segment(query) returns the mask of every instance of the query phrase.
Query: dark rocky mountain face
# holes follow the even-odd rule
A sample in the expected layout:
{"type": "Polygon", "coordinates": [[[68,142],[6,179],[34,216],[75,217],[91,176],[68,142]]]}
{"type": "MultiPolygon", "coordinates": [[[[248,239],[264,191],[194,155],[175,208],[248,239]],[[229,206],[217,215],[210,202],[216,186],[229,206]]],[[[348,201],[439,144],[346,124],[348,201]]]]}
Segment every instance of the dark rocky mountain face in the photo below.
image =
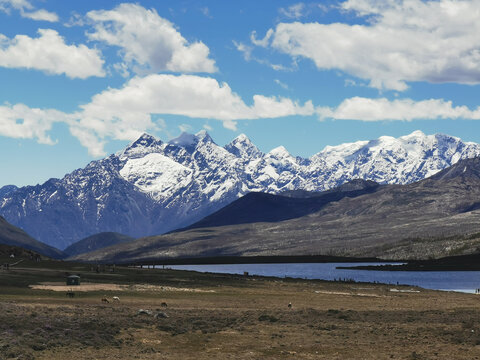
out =
{"type": "Polygon", "coordinates": [[[4,198],[3,214],[6,218],[15,220],[16,225],[28,230],[34,237],[48,244],[54,244],[62,249],[80,238],[84,238],[92,232],[100,232],[111,228],[135,234],[142,234],[141,228],[147,228],[151,226],[150,218],[155,204],[150,198],[141,193],[131,184],[121,178],[115,168],[116,162],[114,158],[108,158],[101,161],[91,163],[84,169],[77,170],[61,180],[52,179],[41,185],[20,188],[9,197],[4,198]]]}
{"type": "Polygon", "coordinates": [[[406,184],[430,176],[462,159],[480,155],[480,145],[465,143],[457,138],[441,135],[425,135],[419,132],[399,138],[383,137],[373,141],[363,141],[326,148],[308,159],[291,156],[285,148],[279,147],[264,155],[245,135],[241,135],[224,147],[217,146],[206,132],[201,132],[195,135],[183,134],[167,143],[145,134],[125,149],[104,159],[92,162],[82,169],[78,169],[61,179],[52,179],[41,185],[4,189],[0,193],[0,213],[11,223],[24,229],[38,240],[62,249],[81,239],[100,232],[116,232],[135,237],[160,234],[189,225],[220,209],[249,192],[263,192],[271,194],[300,190],[308,192],[318,192],[334,188],[353,179],[371,180],[383,184],[406,184]]]}
{"type": "Polygon", "coordinates": [[[7,185],[0,188],[0,199],[12,193],[18,189],[18,187],[14,185],[7,185]]]}
{"type": "Polygon", "coordinates": [[[65,255],[59,250],[42,243],[34,239],[25,232],[17,227],[14,226],[9,223],[2,217],[0,217],[0,244],[22,248],[32,250],[48,257],[55,258],[61,258],[65,255]]]}
{"type": "Polygon", "coordinates": [[[104,233],[95,234],[79,241],[74,243],[65,249],[64,252],[67,256],[72,256],[81,254],[97,250],[102,248],[119,244],[132,241],[134,240],[134,238],[121,234],[113,232],[102,232],[104,233]]]}
{"type": "Polygon", "coordinates": [[[355,197],[374,192],[381,186],[373,181],[357,180],[353,180],[334,189],[321,192],[309,192],[301,190],[296,190],[284,192],[279,195],[252,192],[231,203],[225,207],[180,231],[188,229],[211,227],[262,222],[277,222],[297,218],[314,213],[320,210],[328,204],[332,202],[338,201],[345,197],[355,197]]]}
{"type": "Polygon", "coordinates": [[[88,260],[131,261],[176,257],[260,255],[327,255],[369,257],[380,257],[388,259],[424,259],[480,252],[480,176],[480,158],[461,160],[455,165],[427,179],[407,185],[387,185],[379,187],[376,191],[355,197],[347,197],[328,203],[318,211],[298,218],[272,223],[252,223],[191,229],[185,231],[136,240],[135,244],[123,245],[117,249],[89,254],[88,260]]]}

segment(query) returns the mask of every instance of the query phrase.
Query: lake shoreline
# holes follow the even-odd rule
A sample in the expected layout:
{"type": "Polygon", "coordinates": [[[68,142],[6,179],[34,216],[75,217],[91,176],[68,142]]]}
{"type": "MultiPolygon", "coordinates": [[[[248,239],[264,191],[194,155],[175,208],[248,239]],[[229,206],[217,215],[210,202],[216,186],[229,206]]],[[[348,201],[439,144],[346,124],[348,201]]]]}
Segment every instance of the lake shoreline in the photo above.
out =
{"type": "Polygon", "coordinates": [[[410,260],[404,261],[404,264],[398,265],[385,264],[377,265],[358,266],[346,267],[341,267],[338,269],[349,270],[359,270],[382,271],[406,271],[404,272],[419,271],[429,272],[438,271],[480,271],[480,254],[472,254],[470,255],[464,255],[447,257],[438,259],[426,260],[410,260]]]}
{"type": "Polygon", "coordinates": [[[325,255],[292,255],[284,256],[228,256],[206,257],[182,258],[151,259],[123,265],[136,266],[134,267],[144,266],[183,265],[219,265],[223,264],[227,265],[232,264],[269,264],[292,263],[396,263],[404,261],[392,260],[384,260],[373,257],[366,258],[354,257],[331,256],[325,255]]]}
{"type": "Polygon", "coordinates": [[[160,267],[174,265],[226,265],[249,264],[283,264],[302,263],[306,264],[311,263],[377,263],[380,265],[356,266],[347,266],[341,267],[338,269],[351,270],[392,271],[480,271],[480,254],[454,256],[437,259],[420,260],[382,259],[374,257],[365,258],[357,257],[349,257],[318,255],[265,256],[229,256],[207,257],[183,258],[153,259],[124,265],[135,267],[160,267]]]}
{"type": "Polygon", "coordinates": [[[203,273],[162,269],[130,268],[119,266],[114,269],[103,268],[98,272],[89,264],[44,260],[37,262],[26,259],[21,266],[0,272],[0,358],[48,360],[79,359],[189,359],[204,360],[232,358],[239,359],[360,359],[472,359],[480,357],[480,303],[476,295],[435,291],[409,286],[338,281],[330,281],[203,273]],[[95,289],[70,288],[68,292],[51,290],[58,286],[65,286],[65,277],[71,273],[80,274],[82,286],[97,285],[95,289]],[[43,285],[51,289],[31,285],[43,285]]]}

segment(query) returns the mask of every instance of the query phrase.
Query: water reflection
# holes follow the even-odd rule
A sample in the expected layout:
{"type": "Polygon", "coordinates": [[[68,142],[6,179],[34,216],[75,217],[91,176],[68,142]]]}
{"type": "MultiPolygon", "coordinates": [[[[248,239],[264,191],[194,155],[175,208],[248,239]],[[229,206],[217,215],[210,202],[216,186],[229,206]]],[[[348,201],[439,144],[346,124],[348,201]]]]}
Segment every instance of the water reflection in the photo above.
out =
{"type": "Polygon", "coordinates": [[[345,279],[351,279],[357,282],[384,283],[395,285],[399,284],[419,286],[424,288],[429,289],[475,293],[475,289],[480,288],[480,271],[430,271],[426,272],[414,271],[376,271],[358,270],[336,269],[340,266],[381,265],[377,263],[287,263],[285,264],[242,264],[220,265],[173,265],[168,267],[175,269],[180,269],[207,272],[239,274],[243,274],[247,272],[251,275],[255,275],[312,279],[334,280],[345,279]]]}

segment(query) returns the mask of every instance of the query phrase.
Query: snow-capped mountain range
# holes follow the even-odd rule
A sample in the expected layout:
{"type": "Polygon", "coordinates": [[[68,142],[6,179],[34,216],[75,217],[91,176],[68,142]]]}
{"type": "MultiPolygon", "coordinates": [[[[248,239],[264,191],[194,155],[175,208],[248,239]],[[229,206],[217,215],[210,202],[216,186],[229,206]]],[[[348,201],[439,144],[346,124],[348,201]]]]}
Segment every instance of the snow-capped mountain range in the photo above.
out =
{"type": "Polygon", "coordinates": [[[91,162],[85,168],[76,170],[61,179],[51,179],[41,185],[18,188],[9,186],[0,189],[0,214],[13,224],[22,228],[37,239],[55,247],[63,249],[78,240],[99,232],[113,231],[136,237],[158,234],[191,224],[249,192],[258,191],[273,193],[299,189],[318,191],[330,189],[356,178],[391,184],[405,184],[426,178],[462,159],[480,156],[480,144],[464,142],[458,138],[445,135],[426,135],[419,131],[399,138],[385,136],[375,140],[330,146],[308,159],[292,156],[282,145],[264,154],[243,134],[224,147],[218,146],[204,130],[194,135],[185,133],[166,143],[146,133],[122,151],[101,160],[91,162]]]}

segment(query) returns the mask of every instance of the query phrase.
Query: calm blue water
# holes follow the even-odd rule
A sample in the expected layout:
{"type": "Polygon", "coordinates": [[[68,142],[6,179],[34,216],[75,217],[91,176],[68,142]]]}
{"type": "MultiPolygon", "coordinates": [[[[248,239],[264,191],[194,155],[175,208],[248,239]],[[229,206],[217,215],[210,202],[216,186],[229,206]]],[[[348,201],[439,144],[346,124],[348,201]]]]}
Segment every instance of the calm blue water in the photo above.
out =
{"type": "Polygon", "coordinates": [[[183,265],[167,266],[173,269],[190,270],[202,272],[228,273],[235,274],[242,274],[246,271],[251,275],[257,275],[281,277],[292,277],[297,278],[330,280],[339,279],[352,279],[359,282],[376,282],[397,285],[395,284],[413,285],[428,289],[455,291],[474,293],[476,288],[480,288],[480,271],[466,271],[422,272],[348,270],[338,269],[335,268],[339,266],[347,266],[370,265],[372,263],[359,263],[355,264],[349,263],[292,263],[290,264],[243,264],[221,265],[183,265]]]}

